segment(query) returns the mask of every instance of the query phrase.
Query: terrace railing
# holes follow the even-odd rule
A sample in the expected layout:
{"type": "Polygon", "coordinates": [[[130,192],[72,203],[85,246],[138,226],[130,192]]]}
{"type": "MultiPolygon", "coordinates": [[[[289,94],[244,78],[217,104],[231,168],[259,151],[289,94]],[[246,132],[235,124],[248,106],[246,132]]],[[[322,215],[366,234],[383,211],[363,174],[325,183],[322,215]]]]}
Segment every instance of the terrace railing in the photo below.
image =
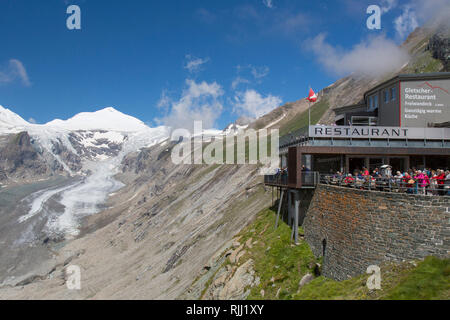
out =
{"type": "MultiPolygon", "coordinates": [[[[288,173],[284,172],[280,172],[280,173],[272,175],[264,175],[264,183],[267,185],[286,187],[288,186],[288,173]]],[[[306,171],[301,172],[301,186],[307,188],[316,187],[320,180],[320,176],[318,172],[306,171]]]]}
{"type": "MultiPolygon", "coordinates": [[[[315,188],[319,183],[324,184],[363,190],[390,192],[398,192],[414,194],[447,195],[450,191],[450,185],[431,185],[429,184],[425,186],[419,182],[411,183],[401,178],[389,177],[382,177],[374,178],[368,177],[364,178],[341,176],[337,176],[329,174],[319,174],[318,172],[310,171],[301,172],[301,188],[315,188]]],[[[273,175],[264,175],[264,183],[269,186],[288,187],[288,173],[284,172],[273,175]]]]}
{"type": "Polygon", "coordinates": [[[286,173],[277,173],[279,174],[269,175],[265,175],[264,178],[264,182],[266,185],[283,186],[287,186],[288,184],[288,174],[286,173]]]}
{"type": "Polygon", "coordinates": [[[346,187],[364,190],[390,192],[400,192],[414,194],[446,195],[450,189],[447,186],[434,184],[435,185],[421,183],[420,181],[416,181],[413,183],[409,183],[410,181],[406,181],[402,178],[388,177],[375,177],[377,178],[367,177],[361,178],[355,177],[339,176],[322,174],[320,177],[320,183],[325,184],[346,187]]]}

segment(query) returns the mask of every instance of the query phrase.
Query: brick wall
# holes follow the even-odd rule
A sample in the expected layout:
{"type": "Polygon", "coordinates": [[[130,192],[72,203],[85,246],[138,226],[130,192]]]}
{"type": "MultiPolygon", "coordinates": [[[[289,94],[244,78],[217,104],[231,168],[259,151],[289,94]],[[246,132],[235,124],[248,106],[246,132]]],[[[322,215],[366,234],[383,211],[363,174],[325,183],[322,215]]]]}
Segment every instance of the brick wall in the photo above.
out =
{"type": "Polygon", "coordinates": [[[431,255],[442,257],[448,257],[450,253],[450,197],[436,197],[356,190],[342,187],[320,185],[316,190],[303,224],[306,239],[316,256],[322,256],[324,252],[323,275],[338,280],[343,280],[356,275],[364,273],[369,265],[379,264],[383,261],[398,261],[421,258],[431,255]]]}

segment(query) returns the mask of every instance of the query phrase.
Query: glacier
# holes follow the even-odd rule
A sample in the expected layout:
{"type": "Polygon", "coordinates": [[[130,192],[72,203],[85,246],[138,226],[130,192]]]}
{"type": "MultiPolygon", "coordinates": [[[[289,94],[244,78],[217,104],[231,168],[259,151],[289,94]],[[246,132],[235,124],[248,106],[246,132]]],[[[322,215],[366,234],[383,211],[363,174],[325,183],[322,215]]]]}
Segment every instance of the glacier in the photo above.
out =
{"type": "Polygon", "coordinates": [[[80,113],[67,120],[54,120],[44,124],[31,124],[10,110],[0,106],[0,134],[9,134],[27,131],[36,143],[36,147],[45,149],[57,161],[63,166],[65,172],[73,177],[82,177],[65,186],[36,192],[24,199],[29,205],[29,211],[18,218],[18,223],[26,223],[33,218],[46,219],[47,223],[42,231],[51,236],[57,235],[66,238],[71,238],[78,235],[82,218],[99,212],[110,194],[125,186],[120,182],[113,178],[119,171],[120,164],[126,155],[168,140],[170,135],[170,128],[162,126],[151,128],[136,118],[122,113],[111,107],[105,108],[95,112],[86,112],[80,113]],[[71,153],[78,156],[82,159],[82,170],[74,172],[66,162],[54,150],[55,143],[60,143],[71,153]],[[120,151],[115,155],[96,154],[100,149],[108,149],[111,144],[120,145],[120,151]],[[51,199],[62,205],[52,209],[45,205],[51,199]],[[86,157],[89,152],[97,155],[93,158],[86,157]],[[73,139],[78,139],[78,147],[74,146],[73,139]]]}

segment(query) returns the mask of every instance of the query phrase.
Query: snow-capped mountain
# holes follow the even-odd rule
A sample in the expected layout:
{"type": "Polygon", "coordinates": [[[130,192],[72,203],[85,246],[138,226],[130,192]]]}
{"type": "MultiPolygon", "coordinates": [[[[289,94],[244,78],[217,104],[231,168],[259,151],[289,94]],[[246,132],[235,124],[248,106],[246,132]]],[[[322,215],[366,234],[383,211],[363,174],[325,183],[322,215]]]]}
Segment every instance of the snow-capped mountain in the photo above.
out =
{"type": "Polygon", "coordinates": [[[145,130],[150,128],[141,121],[131,116],[122,113],[111,107],[110,107],[94,112],[86,112],[80,113],[67,120],[62,120],[56,119],[44,125],[48,127],[61,128],[72,131],[89,130],[100,130],[120,132],[135,132],[145,130]]]}
{"type": "Polygon", "coordinates": [[[0,104],[0,134],[5,133],[14,132],[16,131],[18,127],[23,127],[28,125],[30,124],[21,117],[15,113],[8,109],[3,107],[0,104]]]}
{"type": "Polygon", "coordinates": [[[80,113],[67,120],[54,120],[42,125],[29,123],[21,117],[10,110],[0,106],[0,135],[16,134],[20,132],[27,132],[31,138],[31,142],[39,154],[49,153],[67,173],[74,174],[80,173],[87,161],[103,161],[117,156],[127,143],[126,149],[134,151],[153,144],[157,141],[168,139],[169,131],[168,127],[150,128],[137,118],[127,115],[111,107],[94,112],[86,112],[80,113]]]}

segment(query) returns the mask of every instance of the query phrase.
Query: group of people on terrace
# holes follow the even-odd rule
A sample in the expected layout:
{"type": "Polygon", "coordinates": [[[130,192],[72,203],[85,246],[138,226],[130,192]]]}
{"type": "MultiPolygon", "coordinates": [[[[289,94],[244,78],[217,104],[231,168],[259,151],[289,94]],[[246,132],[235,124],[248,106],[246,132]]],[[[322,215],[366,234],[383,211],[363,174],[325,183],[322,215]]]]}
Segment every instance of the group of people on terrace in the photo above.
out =
{"type": "Polygon", "coordinates": [[[353,174],[349,173],[345,174],[339,171],[326,178],[326,182],[332,184],[336,184],[364,189],[373,189],[403,192],[412,194],[433,195],[450,195],[450,170],[444,170],[438,169],[434,170],[427,168],[423,170],[419,170],[415,168],[410,169],[404,172],[397,171],[394,175],[391,167],[385,164],[382,169],[376,168],[370,173],[366,167],[361,170],[355,170],[353,174]]]}

